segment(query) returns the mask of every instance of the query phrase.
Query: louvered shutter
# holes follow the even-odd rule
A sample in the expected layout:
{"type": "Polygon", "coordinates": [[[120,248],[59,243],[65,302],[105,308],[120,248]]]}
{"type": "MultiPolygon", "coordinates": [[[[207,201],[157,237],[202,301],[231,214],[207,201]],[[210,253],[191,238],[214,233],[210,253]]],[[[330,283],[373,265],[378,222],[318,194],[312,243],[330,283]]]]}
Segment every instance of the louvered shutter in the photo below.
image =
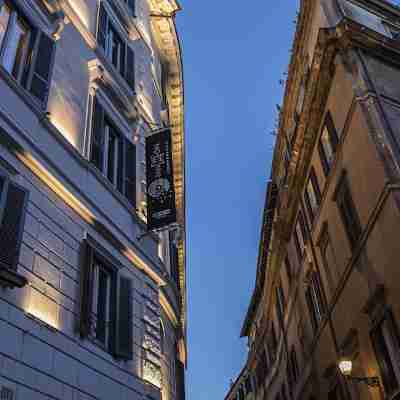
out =
{"type": "Polygon", "coordinates": [[[118,141],[118,155],[117,176],[117,190],[121,193],[123,194],[123,187],[124,167],[124,160],[125,156],[124,151],[124,140],[121,135],[118,141]]]}
{"type": "Polygon", "coordinates": [[[2,196],[6,196],[3,200],[2,204],[4,204],[0,229],[0,267],[16,270],[18,264],[19,254],[22,237],[25,215],[28,195],[26,190],[9,181],[7,182],[2,177],[2,196]]]}
{"type": "Polygon", "coordinates": [[[126,139],[125,144],[125,195],[132,205],[136,208],[136,146],[126,139]]]}
{"type": "Polygon", "coordinates": [[[93,249],[87,241],[86,239],[82,244],[81,251],[80,285],[80,320],[79,329],[81,337],[85,337],[89,336],[91,329],[91,314],[93,291],[93,263],[94,253],[93,249]]]}
{"type": "Polygon", "coordinates": [[[92,130],[91,147],[90,161],[101,171],[103,171],[104,144],[104,111],[95,96],[94,98],[93,103],[92,130]]]}
{"type": "Polygon", "coordinates": [[[133,90],[135,90],[135,62],[134,53],[130,46],[126,46],[127,51],[127,55],[126,53],[127,59],[125,75],[125,78],[127,82],[132,89],[133,90]]]}
{"type": "Polygon", "coordinates": [[[119,279],[119,292],[117,295],[118,306],[117,313],[116,346],[115,351],[117,357],[127,360],[133,359],[133,320],[132,316],[133,312],[132,307],[132,283],[130,279],[121,276],[119,279]]]}
{"type": "Polygon", "coordinates": [[[127,4],[129,8],[130,9],[133,16],[135,16],[135,0],[127,0],[127,4]]]}
{"type": "Polygon", "coordinates": [[[37,39],[38,41],[36,53],[34,56],[34,60],[32,76],[29,89],[32,94],[41,101],[42,105],[45,105],[47,101],[50,87],[51,75],[54,63],[55,49],[55,43],[52,39],[42,32],[40,32],[37,39]]]}
{"type": "Polygon", "coordinates": [[[103,2],[100,2],[98,21],[97,40],[98,44],[105,50],[106,50],[107,27],[107,15],[103,2]]]}

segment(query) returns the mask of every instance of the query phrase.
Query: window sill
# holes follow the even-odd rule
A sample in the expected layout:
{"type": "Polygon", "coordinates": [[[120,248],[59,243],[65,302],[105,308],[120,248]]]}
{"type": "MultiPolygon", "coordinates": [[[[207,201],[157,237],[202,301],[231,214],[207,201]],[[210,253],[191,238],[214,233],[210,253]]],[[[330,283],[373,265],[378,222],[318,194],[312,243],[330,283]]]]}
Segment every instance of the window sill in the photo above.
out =
{"type": "Polygon", "coordinates": [[[12,270],[6,268],[0,267],[0,285],[9,288],[13,289],[16,287],[21,288],[25,286],[28,282],[26,278],[23,276],[12,270]]]}
{"type": "Polygon", "coordinates": [[[43,118],[46,112],[43,106],[41,106],[39,102],[24,88],[5,70],[3,66],[0,65],[0,76],[4,81],[21,99],[39,118],[43,118]]]}

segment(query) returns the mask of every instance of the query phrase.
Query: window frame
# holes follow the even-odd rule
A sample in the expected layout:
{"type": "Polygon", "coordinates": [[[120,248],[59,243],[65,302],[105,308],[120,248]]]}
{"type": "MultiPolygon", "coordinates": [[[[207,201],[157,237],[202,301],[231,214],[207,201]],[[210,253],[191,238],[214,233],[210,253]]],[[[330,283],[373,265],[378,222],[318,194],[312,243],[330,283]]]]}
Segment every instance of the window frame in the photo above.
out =
{"type": "Polygon", "coordinates": [[[305,293],[307,304],[314,333],[317,332],[326,314],[326,306],[324,298],[322,282],[317,271],[311,271],[309,278],[309,285],[308,285],[305,293]]]}
{"type": "Polygon", "coordinates": [[[341,219],[352,251],[356,248],[362,235],[362,230],[361,223],[357,209],[356,209],[346,171],[344,171],[336,187],[334,195],[334,201],[336,202],[339,214],[341,219]]]}
{"type": "Polygon", "coordinates": [[[317,177],[315,171],[314,167],[311,167],[304,194],[305,194],[305,198],[308,211],[308,215],[312,226],[315,219],[321,204],[321,199],[322,197],[317,177]],[[311,188],[312,194],[311,194],[315,199],[315,205],[311,204],[313,203],[310,194],[309,188],[311,188]]]}
{"type": "Polygon", "coordinates": [[[322,167],[326,178],[329,176],[333,165],[335,161],[336,154],[339,141],[339,136],[333,121],[332,115],[328,110],[325,116],[325,120],[321,131],[319,140],[318,145],[318,150],[322,167]],[[332,158],[331,162],[329,162],[322,140],[322,136],[323,136],[326,129],[328,136],[328,140],[331,148],[332,154],[332,158]]]}
{"type": "Polygon", "coordinates": [[[296,221],[294,231],[295,243],[299,261],[300,265],[302,263],[305,252],[307,240],[304,215],[302,211],[299,211],[296,221]]]}
{"type": "Polygon", "coordinates": [[[385,307],[384,311],[379,320],[375,322],[370,331],[370,336],[371,342],[382,379],[382,382],[386,392],[390,395],[392,395],[400,389],[400,368],[399,363],[400,359],[399,355],[400,345],[400,338],[399,329],[392,310],[390,307],[385,307]],[[385,350],[387,354],[382,354],[382,349],[378,349],[374,337],[374,335],[380,330],[379,338],[384,344],[385,350]],[[384,372],[385,368],[383,367],[383,363],[389,363],[395,382],[396,383],[389,382],[390,378],[384,372]],[[384,333],[382,329],[389,328],[389,332],[384,333]],[[390,323],[388,327],[382,326],[386,322],[390,323]],[[397,356],[397,360],[393,361],[393,357],[397,356]],[[397,347],[397,352],[392,350],[397,347]],[[388,336],[390,339],[390,343],[388,343],[388,336]]]}

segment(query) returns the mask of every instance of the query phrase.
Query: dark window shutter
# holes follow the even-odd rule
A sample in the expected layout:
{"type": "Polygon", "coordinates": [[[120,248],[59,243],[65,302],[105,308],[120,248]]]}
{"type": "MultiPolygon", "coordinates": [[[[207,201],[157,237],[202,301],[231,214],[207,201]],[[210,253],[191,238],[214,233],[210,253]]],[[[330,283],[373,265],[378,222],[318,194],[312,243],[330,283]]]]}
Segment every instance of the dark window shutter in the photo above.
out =
{"type": "Polygon", "coordinates": [[[305,293],[305,296],[309,312],[312,326],[314,333],[317,329],[318,327],[318,321],[316,317],[314,305],[313,298],[311,291],[312,290],[311,287],[308,287],[305,293]]]}
{"type": "Polygon", "coordinates": [[[174,242],[174,232],[170,231],[172,232],[169,232],[169,241],[170,257],[170,261],[171,275],[173,279],[176,283],[179,289],[180,284],[179,277],[179,262],[178,249],[174,242]]]}
{"type": "Polygon", "coordinates": [[[42,32],[38,36],[39,44],[38,42],[37,51],[34,60],[32,79],[30,85],[30,92],[44,104],[46,104],[49,92],[52,71],[54,62],[55,50],[55,43],[52,39],[42,32]]]}
{"type": "Polygon", "coordinates": [[[136,146],[126,139],[125,144],[125,195],[134,207],[136,207],[136,146]]]}
{"type": "Polygon", "coordinates": [[[310,177],[312,184],[317,198],[318,206],[321,202],[321,192],[319,186],[319,185],[316,174],[314,168],[311,169],[310,177]]]}
{"type": "Polygon", "coordinates": [[[177,397],[175,397],[179,400],[185,400],[185,368],[183,363],[178,359],[176,359],[176,379],[177,397]]]}
{"type": "Polygon", "coordinates": [[[338,143],[338,134],[335,126],[333,120],[332,116],[329,111],[326,116],[326,120],[325,123],[329,132],[329,136],[333,151],[336,152],[337,147],[338,143]]]}
{"type": "Polygon", "coordinates": [[[130,9],[133,16],[135,16],[135,0],[127,0],[127,4],[129,8],[130,9]]]}
{"type": "Polygon", "coordinates": [[[118,156],[117,177],[117,190],[121,193],[123,193],[123,187],[124,167],[124,156],[125,158],[124,149],[124,139],[120,135],[118,142],[118,156]]]}
{"type": "Polygon", "coordinates": [[[86,337],[90,334],[91,328],[91,314],[93,290],[93,267],[94,253],[93,249],[86,240],[82,244],[81,251],[80,290],[80,322],[79,329],[81,337],[86,337]]]}
{"type": "Polygon", "coordinates": [[[135,91],[135,62],[134,53],[130,46],[126,46],[127,52],[127,61],[126,65],[125,78],[130,87],[135,91]]]}
{"type": "Polygon", "coordinates": [[[120,281],[118,297],[117,323],[116,336],[116,356],[123,359],[128,360],[133,359],[133,321],[132,316],[133,312],[132,307],[132,283],[130,279],[121,276],[120,281]]]}
{"type": "Polygon", "coordinates": [[[104,111],[95,96],[93,102],[92,130],[91,151],[90,157],[90,161],[101,171],[103,170],[104,142],[104,111]]]}
{"type": "Polygon", "coordinates": [[[6,182],[2,177],[2,185],[5,197],[5,200],[2,219],[0,229],[0,267],[3,267],[16,270],[18,265],[19,253],[21,243],[28,195],[25,189],[21,188],[10,181],[6,186],[6,182]]]}
{"type": "Polygon", "coordinates": [[[105,51],[106,47],[107,27],[107,15],[103,2],[100,2],[98,21],[97,40],[98,43],[105,51]]]}

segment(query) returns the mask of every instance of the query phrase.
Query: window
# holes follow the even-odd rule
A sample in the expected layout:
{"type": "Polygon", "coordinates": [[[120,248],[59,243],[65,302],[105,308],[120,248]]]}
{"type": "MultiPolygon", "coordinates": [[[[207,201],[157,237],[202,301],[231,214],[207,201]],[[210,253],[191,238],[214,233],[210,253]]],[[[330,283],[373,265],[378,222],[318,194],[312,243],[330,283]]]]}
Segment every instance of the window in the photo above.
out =
{"type": "Polygon", "coordinates": [[[305,248],[306,240],[305,222],[304,219],[302,212],[300,212],[295,226],[295,241],[299,259],[299,262],[303,261],[302,260],[305,248]]]}
{"type": "Polygon", "coordinates": [[[281,322],[283,320],[285,309],[285,297],[284,293],[281,282],[277,287],[276,290],[276,302],[278,316],[281,322]]]}
{"type": "Polygon", "coordinates": [[[91,163],[95,165],[115,188],[127,198],[134,207],[136,204],[136,149],[135,145],[121,134],[105,112],[97,97],[94,97],[93,102],[92,136],[91,140],[90,157],[91,163]]]}
{"type": "Polygon", "coordinates": [[[309,285],[306,290],[305,295],[310,315],[312,325],[314,332],[316,332],[320,323],[323,318],[325,310],[325,303],[323,295],[321,282],[318,273],[314,270],[310,275],[310,281],[309,285]]]}
{"type": "Polygon", "coordinates": [[[24,15],[9,2],[0,3],[0,60],[3,67],[13,78],[33,95],[40,103],[43,108],[47,102],[55,51],[55,42],[45,34],[33,26],[24,15]]]}
{"type": "Polygon", "coordinates": [[[245,380],[245,384],[243,385],[245,385],[246,395],[247,395],[253,392],[251,380],[251,376],[249,375],[248,375],[245,380]]]}
{"type": "Polygon", "coordinates": [[[351,248],[354,249],[357,244],[362,232],[359,218],[353,202],[346,174],[344,173],[338,185],[338,188],[336,189],[335,198],[339,211],[340,215],[346,231],[350,244],[351,248]]]}
{"type": "Polygon", "coordinates": [[[26,285],[26,279],[16,274],[18,263],[26,210],[28,195],[26,190],[13,182],[5,176],[0,175],[0,281],[12,287],[16,286],[20,287],[26,285]]]}
{"type": "Polygon", "coordinates": [[[314,168],[312,168],[310,174],[306,188],[305,198],[306,202],[311,223],[312,223],[314,219],[319,206],[321,201],[321,194],[318,183],[314,168]]]}
{"type": "Polygon", "coordinates": [[[290,263],[290,261],[288,255],[286,255],[284,263],[285,264],[285,268],[287,276],[289,286],[289,288],[293,279],[293,274],[292,267],[290,263]]]}
{"type": "Polygon", "coordinates": [[[264,384],[267,375],[268,369],[267,357],[266,356],[265,350],[263,350],[258,360],[256,368],[256,375],[258,387],[260,389],[264,384]]]}
{"type": "Polygon", "coordinates": [[[165,331],[162,323],[161,320],[159,325],[160,327],[160,352],[162,355],[165,354],[165,331]]]}
{"type": "Polygon", "coordinates": [[[386,310],[383,318],[371,333],[371,338],[385,389],[388,395],[392,394],[400,388],[400,345],[398,329],[391,310],[386,310]]]}
{"type": "Polygon", "coordinates": [[[287,400],[288,398],[288,397],[285,384],[283,383],[281,387],[280,394],[282,400],[287,400]]]}
{"type": "Polygon", "coordinates": [[[330,113],[328,112],[325,119],[325,122],[320,139],[318,147],[321,161],[325,176],[328,176],[329,174],[334,160],[338,142],[338,136],[330,113]]]}
{"type": "Polygon", "coordinates": [[[336,276],[338,276],[338,268],[334,251],[330,238],[327,224],[325,221],[320,238],[318,244],[320,251],[325,274],[329,286],[332,291],[335,289],[336,283],[336,276]]]}
{"type": "Polygon", "coordinates": [[[100,248],[90,237],[83,243],[84,251],[83,263],[81,269],[80,333],[82,337],[91,339],[116,357],[127,360],[132,359],[133,346],[132,295],[132,284],[131,280],[119,274],[116,265],[111,259],[106,250],[100,248]]]}
{"type": "Polygon", "coordinates": [[[179,287],[180,280],[179,279],[179,256],[176,237],[176,232],[174,231],[169,231],[169,238],[170,260],[170,266],[171,276],[178,286],[179,287]]]}
{"type": "Polygon", "coordinates": [[[287,373],[289,382],[289,386],[293,386],[297,381],[299,376],[299,370],[296,351],[294,346],[293,346],[290,352],[287,368],[287,373]]]}
{"type": "Polygon", "coordinates": [[[103,2],[100,2],[97,38],[98,43],[102,48],[107,58],[112,64],[120,75],[124,78],[133,91],[135,89],[135,77],[134,54],[133,50],[131,49],[126,40],[123,39],[121,34],[114,26],[106,10],[103,2]]]}
{"type": "Polygon", "coordinates": [[[274,323],[273,325],[272,323],[271,328],[270,335],[268,336],[267,343],[268,350],[270,361],[271,363],[275,361],[277,349],[278,346],[274,323]]]}

